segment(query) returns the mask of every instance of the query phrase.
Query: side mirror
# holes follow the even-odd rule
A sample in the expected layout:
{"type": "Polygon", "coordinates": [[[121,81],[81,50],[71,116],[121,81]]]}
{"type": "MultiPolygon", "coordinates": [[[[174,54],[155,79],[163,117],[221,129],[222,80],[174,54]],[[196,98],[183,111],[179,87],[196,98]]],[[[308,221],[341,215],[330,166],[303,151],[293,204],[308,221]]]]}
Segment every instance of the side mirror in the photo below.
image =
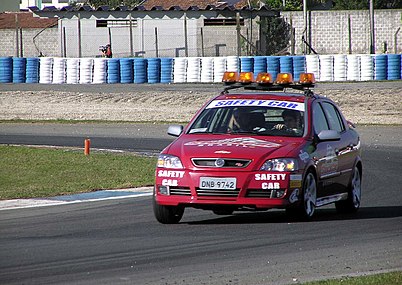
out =
{"type": "Polygon", "coordinates": [[[170,127],[169,125],[167,132],[169,135],[177,137],[180,136],[183,131],[183,126],[181,125],[171,125],[170,127]]]}
{"type": "Polygon", "coordinates": [[[340,140],[341,137],[339,132],[334,130],[322,130],[318,135],[319,142],[320,141],[335,141],[340,140]]]}

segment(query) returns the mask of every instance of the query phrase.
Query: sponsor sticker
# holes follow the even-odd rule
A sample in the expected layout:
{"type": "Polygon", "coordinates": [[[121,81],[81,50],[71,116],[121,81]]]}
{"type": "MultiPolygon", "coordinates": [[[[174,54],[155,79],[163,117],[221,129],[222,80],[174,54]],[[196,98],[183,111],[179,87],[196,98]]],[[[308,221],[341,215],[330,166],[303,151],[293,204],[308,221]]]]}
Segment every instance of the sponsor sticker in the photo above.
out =
{"type": "Polygon", "coordinates": [[[280,146],[279,144],[267,141],[256,139],[249,137],[237,137],[239,138],[234,138],[219,140],[194,141],[185,143],[186,146],[212,147],[222,147],[220,146],[228,147],[232,147],[253,148],[259,147],[262,148],[271,148],[275,147],[275,148],[280,146]]]}
{"type": "Polygon", "coordinates": [[[302,185],[302,175],[298,174],[293,174],[291,175],[290,176],[290,185],[288,185],[292,188],[301,187],[302,185]]]}
{"type": "Polygon", "coordinates": [[[291,194],[289,197],[289,201],[290,203],[294,203],[298,201],[299,200],[298,196],[299,198],[299,189],[295,189],[291,194]]]}

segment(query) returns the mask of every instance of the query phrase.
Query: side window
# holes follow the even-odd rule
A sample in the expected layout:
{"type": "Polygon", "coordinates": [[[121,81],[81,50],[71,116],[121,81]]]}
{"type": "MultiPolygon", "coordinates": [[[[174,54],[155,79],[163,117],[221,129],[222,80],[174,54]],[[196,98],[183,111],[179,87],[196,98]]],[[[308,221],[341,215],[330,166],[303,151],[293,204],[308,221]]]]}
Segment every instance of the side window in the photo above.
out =
{"type": "Polygon", "coordinates": [[[317,134],[321,132],[323,130],[329,130],[329,127],[325,116],[322,108],[320,104],[315,104],[313,107],[313,120],[314,132],[317,134]]]}
{"type": "Polygon", "coordinates": [[[339,112],[334,105],[328,102],[324,102],[322,105],[326,116],[328,120],[331,130],[335,130],[339,132],[343,132],[345,129],[341,116],[339,112]]]}

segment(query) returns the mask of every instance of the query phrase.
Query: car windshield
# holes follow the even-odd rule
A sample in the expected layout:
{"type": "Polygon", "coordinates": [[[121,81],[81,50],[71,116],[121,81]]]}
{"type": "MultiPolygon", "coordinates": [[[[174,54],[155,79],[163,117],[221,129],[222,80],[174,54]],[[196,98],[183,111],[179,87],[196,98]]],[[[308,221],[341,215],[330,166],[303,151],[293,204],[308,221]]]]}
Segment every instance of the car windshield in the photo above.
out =
{"type": "Polygon", "coordinates": [[[263,100],[214,100],[201,112],[187,132],[193,134],[199,133],[222,134],[248,134],[278,136],[302,136],[304,131],[304,103],[283,101],[263,100]]]}

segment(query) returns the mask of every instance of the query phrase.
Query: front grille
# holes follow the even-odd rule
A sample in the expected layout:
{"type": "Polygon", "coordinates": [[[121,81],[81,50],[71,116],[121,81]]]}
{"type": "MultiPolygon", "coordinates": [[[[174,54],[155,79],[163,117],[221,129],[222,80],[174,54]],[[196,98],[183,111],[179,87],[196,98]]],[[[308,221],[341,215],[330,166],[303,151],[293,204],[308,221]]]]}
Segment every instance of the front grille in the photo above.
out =
{"type": "Polygon", "coordinates": [[[206,167],[227,168],[244,168],[248,166],[250,164],[251,160],[239,159],[229,159],[209,158],[193,158],[192,161],[195,166],[202,167],[206,167]],[[219,159],[224,161],[223,165],[218,167],[216,161],[219,159]]]}
{"type": "Polygon", "coordinates": [[[247,189],[246,197],[249,198],[271,198],[271,196],[272,190],[262,189],[249,189],[248,191],[247,189]]]}
{"type": "Polygon", "coordinates": [[[216,189],[202,189],[196,188],[197,195],[201,197],[207,196],[220,197],[237,197],[240,191],[240,188],[234,189],[235,190],[216,189]]]}
{"type": "Polygon", "coordinates": [[[169,190],[170,195],[176,195],[187,196],[191,196],[191,192],[190,188],[186,187],[170,187],[169,190]]]}
{"type": "Polygon", "coordinates": [[[246,193],[246,197],[249,198],[282,198],[285,193],[285,190],[287,189],[277,189],[273,190],[269,189],[248,189],[246,193]]]}

